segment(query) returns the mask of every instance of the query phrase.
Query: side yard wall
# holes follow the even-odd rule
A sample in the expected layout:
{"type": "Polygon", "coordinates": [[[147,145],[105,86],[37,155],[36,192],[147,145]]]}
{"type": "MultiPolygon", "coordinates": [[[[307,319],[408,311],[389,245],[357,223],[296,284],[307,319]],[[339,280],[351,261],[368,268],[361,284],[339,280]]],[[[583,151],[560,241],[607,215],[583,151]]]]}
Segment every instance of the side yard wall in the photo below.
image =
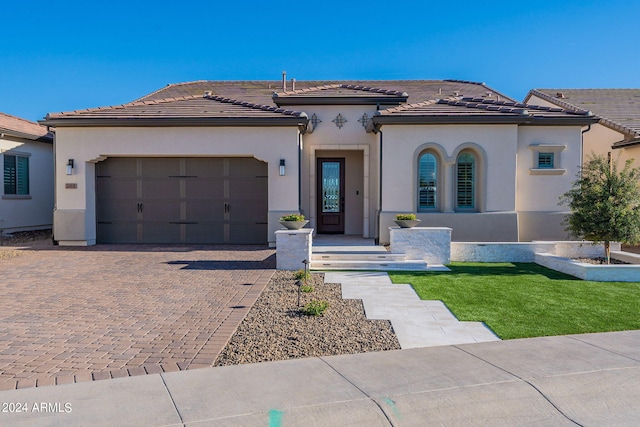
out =
{"type": "Polygon", "coordinates": [[[540,265],[567,274],[577,277],[583,280],[596,281],[638,282],[640,279],[640,265],[597,265],[582,263],[566,258],[547,253],[535,254],[535,262],[540,265]]]}
{"type": "MultiPolygon", "coordinates": [[[[535,262],[535,253],[548,253],[562,257],[569,258],[596,257],[605,255],[603,244],[592,244],[591,242],[573,241],[565,242],[504,242],[500,243],[492,242],[451,242],[451,261],[468,262],[535,262]]],[[[611,250],[616,251],[620,250],[620,244],[613,243],[611,250]]]]}

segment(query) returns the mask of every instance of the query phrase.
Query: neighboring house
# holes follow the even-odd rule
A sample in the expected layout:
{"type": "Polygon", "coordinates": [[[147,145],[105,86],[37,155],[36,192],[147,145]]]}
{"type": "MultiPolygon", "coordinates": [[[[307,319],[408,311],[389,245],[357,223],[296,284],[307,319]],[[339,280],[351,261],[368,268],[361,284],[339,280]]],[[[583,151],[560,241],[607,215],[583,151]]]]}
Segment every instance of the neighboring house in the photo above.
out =
{"type": "Polygon", "coordinates": [[[3,167],[2,184],[2,195],[0,201],[0,229],[7,233],[30,230],[51,228],[54,202],[54,187],[53,136],[45,126],[0,112],[0,161],[3,167]]]}
{"type": "Polygon", "coordinates": [[[598,117],[599,122],[584,130],[584,155],[588,156],[592,152],[599,155],[606,155],[611,152],[614,160],[620,157],[621,162],[631,158],[636,160],[634,166],[640,166],[640,89],[534,89],[529,92],[524,101],[531,104],[551,106],[574,110],[589,110],[598,117]]]}
{"type": "Polygon", "coordinates": [[[134,102],[118,106],[49,114],[42,123],[56,128],[56,157],[57,207],[54,216],[54,237],[61,245],[91,245],[97,243],[274,243],[280,215],[302,211],[316,232],[358,235],[386,243],[395,213],[415,212],[425,226],[452,226],[454,241],[524,241],[568,238],[562,225],[565,210],[558,206],[558,196],[568,190],[581,155],[582,128],[596,121],[588,112],[523,105],[480,83],[451,80],[411,81],[327,81],[289,82],[283,81],[200,81],[169,85],[134,102]],[[74,164],[67,174],[67,164],[74,164]]]}

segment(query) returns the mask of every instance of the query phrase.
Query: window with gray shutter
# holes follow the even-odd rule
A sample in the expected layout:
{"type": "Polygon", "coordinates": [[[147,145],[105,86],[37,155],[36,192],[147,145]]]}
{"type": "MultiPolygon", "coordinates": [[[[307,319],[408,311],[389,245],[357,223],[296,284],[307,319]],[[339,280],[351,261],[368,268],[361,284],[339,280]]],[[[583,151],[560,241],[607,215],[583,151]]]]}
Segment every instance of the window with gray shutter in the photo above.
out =
{"type": "Polygon", "coordinates": [[[418,204],[418,209],[432,209],[437,207],[437,186],[438,166],[436,157],[430,153],[423,153],[419,159],[419,163],[418,204]]]}
{"type": "Polygon", "coordinates": [[[458,157],[457,166],[457,177],[456,200],[456,204],[457,208],[470,209],[474,208],[475,202],[475,159],[473,155],[467,152],[465,152],[458,157]]]}
{"type": "Polygon", "coordinates": [[[5,154],[3,164],[4,162],[4,195],[29,195],[29,158],[24,156],[10,155],[5,154]]]}

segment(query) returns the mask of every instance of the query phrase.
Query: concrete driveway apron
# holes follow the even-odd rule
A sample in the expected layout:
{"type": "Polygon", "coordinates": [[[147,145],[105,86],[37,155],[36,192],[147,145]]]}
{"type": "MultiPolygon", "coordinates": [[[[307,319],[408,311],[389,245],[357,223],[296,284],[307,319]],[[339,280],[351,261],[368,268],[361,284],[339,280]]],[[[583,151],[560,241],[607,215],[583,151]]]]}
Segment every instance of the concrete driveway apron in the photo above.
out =
{"type": "Polygon", "coordinates": [[[210,367],[270,279],[275,267],[274,250],[259,246],[166,246],[144,245],[99,245],[87,248],[39,247],[12,258],[0,260],[0,390],[68,383],[210,367]]]}

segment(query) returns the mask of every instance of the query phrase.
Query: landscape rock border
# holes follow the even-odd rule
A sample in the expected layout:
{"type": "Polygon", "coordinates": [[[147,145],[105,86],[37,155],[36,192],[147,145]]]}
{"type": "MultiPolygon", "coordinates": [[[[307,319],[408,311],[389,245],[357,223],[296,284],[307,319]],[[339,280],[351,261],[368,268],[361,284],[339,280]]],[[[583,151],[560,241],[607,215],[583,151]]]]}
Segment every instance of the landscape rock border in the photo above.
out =
{"type": "Polygon", "coordinates": [[[313,300],[324,300],[330,304],[323,316],[307,316],[301,313],[297,304],[297,288],[294,273],[289,271],[276,271],[265,289],[218,357],[214,366],[220,366],[302,358],[400,349],[400,345],[389,320],[370,320],[366,318],[361,300],[350,300],[342,299],[340,285],[324,283],[324,274],[314,272],[309,282],[315,290],[309,293],[301,293],[301,306],[313,300]]]}

